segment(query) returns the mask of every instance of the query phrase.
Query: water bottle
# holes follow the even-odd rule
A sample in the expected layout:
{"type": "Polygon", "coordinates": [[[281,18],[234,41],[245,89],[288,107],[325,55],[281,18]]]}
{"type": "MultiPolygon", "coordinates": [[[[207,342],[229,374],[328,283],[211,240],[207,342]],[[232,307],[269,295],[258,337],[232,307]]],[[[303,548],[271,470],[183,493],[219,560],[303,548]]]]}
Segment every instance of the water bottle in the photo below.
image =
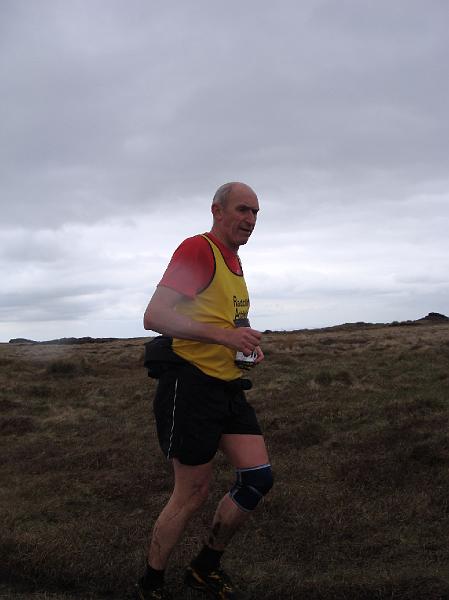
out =
{"type": "MultiPolygon", "coordinates": [[[[248,370],[252,368],[255,364],[257,357],[257,353],[255,349],[249,356],[245,356],[242,351],[237,351],[235,358],[235,363],[237,367],[244,370],[248,370]]],[[[250,324],[248,318],[241,318],[239,319],[235,319],[234,323],[236,327],[250,327],[250,324]]]]}

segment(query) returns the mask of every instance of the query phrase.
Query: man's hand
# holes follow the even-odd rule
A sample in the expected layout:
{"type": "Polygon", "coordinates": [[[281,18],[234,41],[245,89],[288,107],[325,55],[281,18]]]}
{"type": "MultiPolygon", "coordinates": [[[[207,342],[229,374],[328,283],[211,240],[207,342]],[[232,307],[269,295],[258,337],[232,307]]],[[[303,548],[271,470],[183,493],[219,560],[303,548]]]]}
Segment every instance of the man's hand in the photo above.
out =
{"type": "Polygon", "coordinates": [[[257,357],[254,364],[255,365],[259,364],[260,362],[264,360],[264,354],[260,346],[258,346],[255,348],[256,354],[257,352],[257,357]]]}
{"type": "Polygon", "coordinates": [[[262,335],[260,332],[249,327],[238,327],[240,328],[228,329],[224,329],[223,332],[224,340],[223,344],[238,351],[241,351],[245,356],[249,356],[252,352],[258,348],[262,335]]]}

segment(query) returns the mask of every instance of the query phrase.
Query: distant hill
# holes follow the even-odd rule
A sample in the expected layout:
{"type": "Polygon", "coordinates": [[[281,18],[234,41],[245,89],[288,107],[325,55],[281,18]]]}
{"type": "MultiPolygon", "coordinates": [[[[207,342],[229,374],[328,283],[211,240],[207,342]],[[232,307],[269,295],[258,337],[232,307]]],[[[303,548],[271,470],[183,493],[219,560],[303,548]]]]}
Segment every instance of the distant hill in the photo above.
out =
{"type": "Polygon", "coordinates": [[[106,343],[110,342],[115,341],[123,338],[99,338],[85,337],[79,338],[72,337],[68,338],[63,338],[45,341],[36,341],[24,338],[16,338],[9,340],[9,343],[14,344],[41,344],[68,345],[78,344],[95,343],[106,343]]]}
{"type": "MultiPolygon", "coordinates": [[[[449,322],[449,318],[443,314],[431,311],[428,315],[417,320],[395,321],[388,323],[350,322],[338,325],[320,328],[315,328],[316,331],[332,331],[347,330],[376,328],[388,326],[415,326],[428,323],[444,323],[449,322]]],[[[128,339],[137,339],[135,338],[93,338],[88,336],[79,338],[72,337],[68,338],[63,338],[45,341],[36,341],[24,338],[14,338],[9,340],[9,344],[40,344],[67,345],[93,343],[106,343],[119,340],[128,339]]],[[[279,333],[279,331],[273,330],[265,330],[265,334],[274,333],[279,333]]],[[[306,329],[291,330],[291,333],[303,331],[314,331],[306,329]]]]}
{"type": "Polygon", "coordinates": [[[419,320],[420,321],[442,322],[447,322],[449,321],[449,317],[446,316],[442,314],[434,312],[430,312],[427,316],[419,320]]]}
{"type": "MultiPolygon", "coordinates": [[[[417,326],[429,324],[445,323],[449,322],[449,318],[441,313],[431,312],[426,316],[417,320],[395,321],[388,323],[375,323],[359,321],[360,322],[350,322],[321,328],[309,329],[298,329],[291,332],[286,331],[282,331],[282,333],[299,333],[305,331],[346,331],[379,328],[387,327],[410,326],[417,326]]],[[[265,333],[280,333],[280,332],[273,330],[265,330],[265,333]]]]}

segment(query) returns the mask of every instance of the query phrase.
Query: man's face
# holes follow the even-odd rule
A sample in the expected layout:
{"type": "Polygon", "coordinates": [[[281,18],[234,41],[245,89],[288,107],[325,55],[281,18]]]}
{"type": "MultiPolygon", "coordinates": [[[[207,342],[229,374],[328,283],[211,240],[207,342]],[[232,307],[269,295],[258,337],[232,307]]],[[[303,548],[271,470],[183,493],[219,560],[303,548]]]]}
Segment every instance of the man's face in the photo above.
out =
{"type": "Polygon", "coordinates": [[[259,205],[257,197],[253,191],[249,187],[241,185],[236,185],[232,190],[224,207],[218,205],[214,214],[216,231],[219,233],[222,240],[232,250],[237,251],[240,245],[246,244],[255,226],[259,209],[259,205]]]}

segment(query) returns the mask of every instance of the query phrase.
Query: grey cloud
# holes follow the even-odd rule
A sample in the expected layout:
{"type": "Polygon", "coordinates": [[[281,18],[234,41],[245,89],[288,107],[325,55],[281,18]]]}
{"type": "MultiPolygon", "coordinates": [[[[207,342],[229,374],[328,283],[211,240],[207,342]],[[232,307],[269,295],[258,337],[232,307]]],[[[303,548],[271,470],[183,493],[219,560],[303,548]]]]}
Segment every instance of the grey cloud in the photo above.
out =
{"type": "Polygon", "coordinates": [[[5,231],[1,232],[2,238],[2,245],[0,248],[0,260],[16,263],[51,263],[61,261],[67,258],[68,250],[61,246],[60,242],[46,232],[35,232],[28,230],[21,229],[19,230],[5,231]]]}
{"type": "Polygon", "coordinates": [[[86,317],[94,312],[91,302],[87,299],[83,302],[78,300],[62,298],[46,300],[45,303],[34,305],[19,298],[6,298],[8,305],[6,311],[0,305],[0,321],[14,322],[23,323],[21,322],[69,321],[86,317]]]}
{"type": "Polygon", "coordinates": [[[114,286],[112,282],[108,288],[101,284],[96,284],[92,282],[76,285],[68,283],[65,285],[55,285],[51,287],[41,288],[33,288],[31,297],[30,290],[25,290],[22,292],[9,292],[2,294],[2,299],[1,303],[7,307],[19,307],[32,304],[35,306],[41,304],[49,304],[59,300],[65,303],[71,303],[74,299],[87,298],[109,292],[115,289],[123,289],[118,283],[114,286]]]}
{"type": "Polygon", "coordinates": [[[102,3],[91,2],[85,15],[73,6],[43,1],[38,10],[22,3],[10,17],[10,32],[4,45],[3,62],[11,65],[3,84],[5,121],[2,182],[5,205],[4,218],[29,223],[99,220],[106,214],[124,214],[133,206],[146,210],[168,198],[188,198],[195,192],[208,193],[235,172],[261,181],[283,178],[292,187],[310,170],[342,179],[372,178],[379,169],[392,171],[400,181],[447,177],[447,116],[448,85],[438,69],[449,45],[441,23],[446,10],[437,2],[431,3],[423,22],[419,3],[396,3],[393,12],[382,2],[375,9],[347,2],[343,16],[330,2],[305,4],[285,3],[282,10],[270,4],[232,4],[237,13],[202,2],[195,11],[189,6],[151,8],[143,2],[113,3],[105,16],[102,3]]]}

